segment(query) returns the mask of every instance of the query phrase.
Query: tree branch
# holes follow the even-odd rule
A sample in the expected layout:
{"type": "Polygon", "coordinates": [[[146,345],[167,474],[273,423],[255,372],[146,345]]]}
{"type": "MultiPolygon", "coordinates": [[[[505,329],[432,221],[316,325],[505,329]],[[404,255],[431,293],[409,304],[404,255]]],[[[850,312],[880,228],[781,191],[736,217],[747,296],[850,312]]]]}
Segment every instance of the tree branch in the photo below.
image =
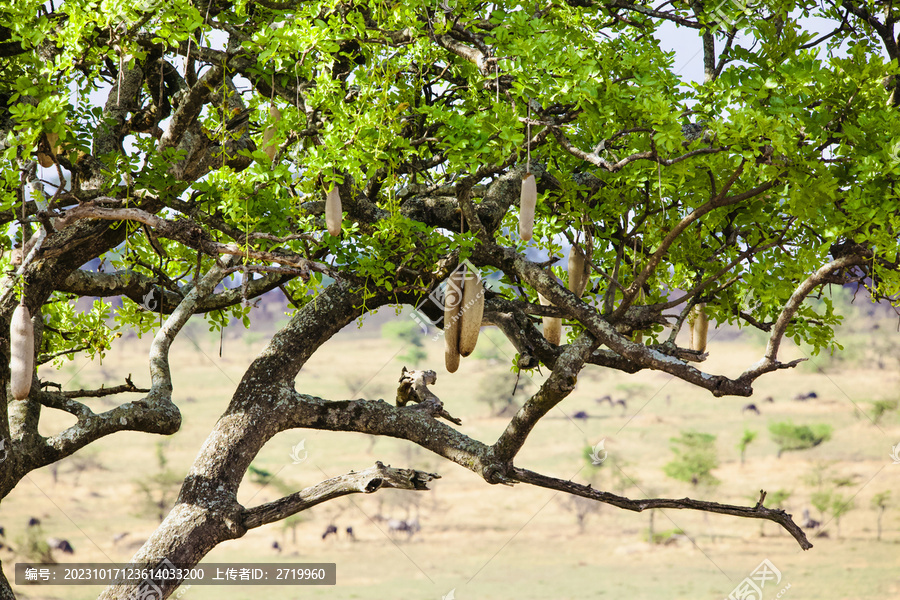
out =
{"type": "Polygon", "coordinates": [[[871,257],[854,254],[837,258],[819,268],[816,272],[812,274],[797,287],[781,312],[771,331],[764,357],[740,376],[738,380],[751,381],[768,372],[793,366],[806,359],[796,360],[786,364],[778,363],[777,356],[784,334],[791,321],[803,302],[814,289],[825,282],[834,271],[856,265],[865,264],[871,257]]]}
{"type": "Polygon", "coordinates": [[[196,84],[192,86],[172,116],[168,128],[161,137],[158,146],[158,151],[162,153],[165,149],[177,146],[190,125],[195,122],[203,107],[210,97],[213,88],[222,80],[224,71],[222,65],[214,65],[202,75],[196,84]]]}
{"type": "Polygon", "coordinates": [[[624,509],[639,512],[649,509],[663,508],[676,509],[686,509],[730,515],[739,517],[769,520],[779,524],[793,536],[803,550],[813,548],[802,529],[792,520],[791,515],[780,509],[768,509],[760,503],[753,507],[744,507],[690,499],[654,499],[634,500],[568,481],[546,476],[521,468],[513,468],[513,476],[516,481],[555,490],[605,503],[624,509]]]}
{"type": "Polygon", "coordinates": [[[641,366],[669,373],[687,382],[708,390],[716,397],[727,395],[749,396],[753,391],[749,381],[730,379],[724,376],[707,374],[685,363],[671,355],[660,351],[632,341],[619,333],[609,322],[598,314],[594,308],[586,304],[570,291],[564,288],[542,268],[510,248],[495,246],[487,247],[478,245],[473,255],[476,264],[492,265],[508,273],[514,273],[554,304],[567,309],[570,315],[590,331],[598,341],[629,361],[641,366]]]}
{"type": "Polygon", "coordinates": [[[138,388],[132,381],[130,374],[126,379],[126,383],[108,388],[102,387],[98,389],[90,390],[79,390],[59,392],[63,396],[69,398],[94,397],[95,398],[129,392],[150,393],[149,389],[138,388]]]}
{"type": "Polygon", "coordinates": [[[242,511],[241,517],[243,526],[249,530],[269,523],[276,522],[329,500],[355,493],[372,493],[380,489],[386,488],[422,491],[428,490],[427,483],[434,479],[439,479],[441,475],[410,469],[400,469],[386,466],[378,460],[375,466],[360,472],[354,472],[331,478],[281,499],[242,511]]]}
{"type": "Polygon", "coordinates": [[[512,419],[493,447],[497,459],[504,462],[511,462],[524,445],[527,437],[539,420],[571,393],[575,386],[579,373],[596,346],[596,342],[590,334],[582,333],[573,343],[567,346],[561,354],[548,378],[531,398],[527,400],[512,419]]]}
{"type": "Polygon", "coordinates": [[[67,211],[64,217],[60,219],[60,226],[65,227],[78,220],[86,218],[121,221],[127,220],[141,222],[154,228],[159,236],[175,240],[187,246],[212,255],[221,254],[242,257],[247,257],[266,262],[272,262],[295,267],[301,270],[301,278],[308,279],[308,272],[305,277],[302,274],[308,269],[332,275],[331,269],[326,265],[309,260],[293,253],[278,254],[271,252],[258,250],[233,243],[225,244],[213,240],[199,225],[187,219],[176,221],[170,221],[136,208],[106,208],[87,203],[67,211]]]}
{"type": "Polygon", "coordinates": [[[730,196],[726,196],[728,188],[727,186],[717,195],[685,216],[664,238],[657,249],[649,258],[646,264],[641,272],[623,293],[623,300],[613,314],[613,318],[619,317],[626,310],[665,256],[671,246],[681,233],[696,220],[714,210],[718,208],[735,204],[756,196],[774,187],[780,175],[774,179],[749,190],[730,196]]]}
{"type": "MultiPolygon", "coordinates": [[[[79,422],[56,435],[45,439],[40,448],[33,449],[28,470],[49,464],[71,454],[95,440],[118,431],[131,430],[151,433],[172,434],[180,428],[181,415],[171,398],[173,388],[169,366],[168,353],[173,340],[192,314],[197,304],[205,297],[210,294],[221,279],[226,268],[216,265],[204,276],[158,331],[151,345],[149,359],[152,386],[148,394],[143,398],[97,415],[85,409],[78,409],[79,422]]],[[[55,394],[41,391],[41,397],[58,405],[54,407],[69,411],[78,408],[63,394],[55,394]]]]}
{"type": "MultiPolygon", "coordinates": [[[[109,273],[102,273],[79,270],[73,272],[57,287],[58,291],[85,296],[101,297],[124,296],[152,312],[169,314],[184,300],[184,295],[190,291],[190,286],[185,286],[177,292],[162,288],[162,301],[159,300],[160,285],[157,280],[139,272],[128,269],[109,273]],[[154,306],[148,306],[148,298],[153,300],[154,306]]],[[[238,288],[232,288],[208,296],[196,307],[195,315],[223,309],[242,302],[242,291],[238,288]]],[[[294,278],[297,271],[292,268],[290,273],[277,272],[249,281],[246,292],[247,298],[256,298],[294,278]]],[[[235,267],[231,267],[230,272],[234,272],[235,267]]]]}
{"type": "Polygon", "coordinates": [[[553,127],[552,132],[562,147],[575,157],[611,172],[616,172],[633,162],[640,160],[646,160],[657,163],[663,166],[670,166],[696,156],[713,154],[725,151],[728,147],[710,147],[695,149],[673,159],[663,159],[653,150],[630,155],[614,163],[606,160],[594,152],[586,152],[573,145],[566,137],[558,127],[553,127]]]}
{"type": "Polygon", "coordinates": [[[460,426],[462,421],[451,416],[444,408],[443,402],[426,386],[436,383],[436,372],[432,370],[419,370],[407,371],[406,367],[403,367],[397,394],[396,402],[397,406],[402,407],[411,402],[417,403],[417,408],[424,410],[434,418],[442,417],[460,426]]]}
{"type": "MultiPolygon", "coordinates": [[[[701,29],[705,26],[695,21],[680,16],[674,12],[663,12],[646,6],[634,4],[621,0],[614,0],[602,3],[604,6],[612,8],[621,8],[647,16],[667,20],[675,23],[681,26],[694,29],[701,29]]],[[[582,3],[569,0],[569,4],[579,5],[582,3]]]]}

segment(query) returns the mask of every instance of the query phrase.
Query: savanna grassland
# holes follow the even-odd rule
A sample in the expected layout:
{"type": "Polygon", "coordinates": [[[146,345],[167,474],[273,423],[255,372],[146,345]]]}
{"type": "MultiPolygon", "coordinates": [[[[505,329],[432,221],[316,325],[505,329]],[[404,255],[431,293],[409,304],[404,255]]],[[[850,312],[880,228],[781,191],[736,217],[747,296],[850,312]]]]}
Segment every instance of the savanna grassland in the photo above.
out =
{"type": "MultiPolygon", "coordinates": [[[[754,398],[717,398],[661,373],[618,374],[587,367],[574,393],[537,426],[516,464],[629,496],[695,497],[752,506],[762,490],[790,493],[782,505],[800,521],[806,508],[828,537],[811,537],[815,548],[805,552],[773,523],[663,509],[652,515],[656,544],[647,543],[651,516],[604,506],[577,519],[580,504],[556,492],[536,488],[491,486],[464,469],[402,441],[360,435],[296,430],[278,435],[258,456],[237,498],[246,506],[256,505],[336,475],[382,462],[441,474],[425,493],[387,491],[344,498],[312,509],[283,524],[268,525],[213,550],[204,562],[336,562],[336,587],[243,587],[197,586],[177,591],[178,598],[279,598],[540,599],[597,598],[662,599],[723,598],[765,558],[781,571],[782,580],[766,585],[764,598],[888,599],[900,597],[900,464],[891,464],[891,447],[900,443],[900,415],[888,409],[875,424],[874,402],[900,398],[900,334],[889,312],[852,306],[841,336],[846,349],[836,357],[818,356],[794,371],[772,374],[758,381],[754,398]],[[662,467],[673,458],[670,439],[686,429],[716,434],[719,486],[694,486],[665,477],[662,467]],[[798,424],[830,424],[834,429],[831,439],[812,449],[778,455],[767,425],[788,419],[798,424]],[[853,503],[838,523],[812,505],[815,492],[835,491],[853,503]],[[418,518],[422,529],[411,538],[389,535],[386,518],[418,518]],[[883,517],[882,541],[876,541],[877,514],[871,498],[889,489],[894,491],[883,517]],[[607,456],[598,469],[585,458],[585,450],[603,440],[607,456]],[[737,443],[746,429],[757,432],[742,466],[737,443]],[[339,528],[338,538],[320,539],[329,523],[339,528]],[[628,407],[595,402],[608,394],[628,407]],[[793,397],[813,391],[818,397],[800,402],[793,397]],[[762,414],[741,410],[752,401],[762,414]],[[572,419],[581,410],[590,418],[572,419]]],[[[177,495],[178,485],[246,367],[262,347],[266,336],[231,325],[219,357],[219,339],[198,324],[176,340],[173,352],[175,399],[183,413],[183,428],[170,439],[135,433],[117,433],[53,467],[28,475],[0,507],[8,547],[0,551],[7,577],[13,578],[12,564],[25,561],[29,517],[41,519],[40,535],[69,539],[76,554],[54,554],[60,562],[127,562],[177,495]]],[[[405,315],[382,314],[359,327],[351,326],[323,347],[299,374],[296,389],[328,398],[392,399],[402,365],[410,366],[407,344],[380,336],[380,324],[388,320],[409,321],[405,315]]],[[[415,366],[439,371],[435,391],[469,436],[492,443],[507,422],[483,401],[483,390],[508,376],[512,350],[486,329],[477,351],[452,376],[443,370],[443,344],[423,336],[424,356],[415,366]]],[[[68,389],[118,383],[131,372],[137,385],[146,384],[148,339],[121,339],[101,363],[68,363],[57,373],[46,367],[39,375],[68,389]]],[[[724,326],[711,334],[708,369],[734,376],[760,357],[763,339],[724,326]]],[[[99,587],[14,587],[20,598],[94,598],[99,587]]],[[[71,417],[57,413],[47,419],[46,434],[71,424],[71,417]]],[[[542,375],[521,378],[519,388],[534,392],[542,375]]],[[[98,410],[113,406],[113,400],[97,399],[90,405],[98,410]]],[[[791,342],[786,360],[806,355],[791,342]]]]}

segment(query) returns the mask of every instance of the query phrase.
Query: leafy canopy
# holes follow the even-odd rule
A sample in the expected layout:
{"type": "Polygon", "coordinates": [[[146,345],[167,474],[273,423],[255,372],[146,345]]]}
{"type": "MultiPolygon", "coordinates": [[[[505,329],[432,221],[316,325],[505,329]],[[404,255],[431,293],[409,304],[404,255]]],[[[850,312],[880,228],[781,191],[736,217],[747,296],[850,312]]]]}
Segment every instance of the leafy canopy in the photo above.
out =
{"type": "MultiPolygon", "coordinates": [[[[897,194],[899,122],[889,98],[898,63],[885,57],[876,30],[858,20],[822,38],[791,16],[802,6],[793,2],[763,3],[735,14],[674,7],[668,12],[629,11],[593,3],[553,3],[537,10],[514,3],[455,2],[446,6],[367,1],[347,2],[67,1],[48,11],[39,0],[24,0],[3,7],[4,37],[14,47],[0,66],[5,111],[1,210],[6,214],[23,203],[23,161],[54,149],[68,186],[51,200],[56,208],[105,197],[197,224],[207,236],[242,249],[246,277],[273,272],[273,261],[256,260],[251,251],[300,256],[315,262],[312,269],[283,270],[279,283],[300,308],[334,278],[348,280],[365,292],[364,308],[381,293],[394,303],[417,304],[447,274],[447,262],[472,257],[486,240],[521,252],[530,247],[556,259],[576,240],[588,249],[594,266],[585,299],[624,335],[644,330],[646,343],[673,342],[662,322],[681,328],[689,306],[673,317],[670,309],[704,301],[711,319],[772,330],[801,281],[834,259],[851,253],[860,259],[804,291],[818,293],[823,282],[856,282],[878,299],[899,297],[897,194]],[[717,39],[704,82],[688,80],[673,69],[674,54],[661,46],[659,28],[667,21],[679,22],[685,40],[717,39]],[[522,173],[529,146],[541,193],[533,243],[517,238],[517,185],[500,186],[503,176],[522,173]],[[332,183],[339,184],[346,212],[340,239],[324,233],[321,199],[332,183]],[[470,203],[489,236],[479,241],[477,223],[461,217],[470,203]],[[272,143],[278,148],[271,162],[264,151],[272,143]],[[651,310],[628,314],[638,304],[651,310]]],[[[212,261],[208,253],[169,235],[155,241],[131,220],[118,247],[97,249],[110,269],[134,272],[177,294],[212,261]]],[[[64,302],[74,292],[57,289],[45,299],[45,354],[81,348],[102,353],[117,328],[152,329],[157,322],[138,301],[126,302],[109,322],[105,307],[78,314],[64,302]]],[[[832,329],[840,320],[827,296],[792,308],[782,332],[819,350],[836,347],[832,329]]],[[[474,256],[501,296],[537,303],[536,290],[506,263],[474,256]]],[[[247,303],[229,302],[205,311],[212,329],[248,314],[247,303]]],[[[852,4],[802,8],[837,23],[853,17],[852,4]]],[[[8,216],[5,246],[22,241],[20,227],[8,216]]],[[[550,267],[562,283],[568,279],[563,260],[550,267]]],[[[569,310],[573,337],[587,325],[569,310]]],[[[51,183],[58,174],[55,165],[36,174],[51,183]]]]}

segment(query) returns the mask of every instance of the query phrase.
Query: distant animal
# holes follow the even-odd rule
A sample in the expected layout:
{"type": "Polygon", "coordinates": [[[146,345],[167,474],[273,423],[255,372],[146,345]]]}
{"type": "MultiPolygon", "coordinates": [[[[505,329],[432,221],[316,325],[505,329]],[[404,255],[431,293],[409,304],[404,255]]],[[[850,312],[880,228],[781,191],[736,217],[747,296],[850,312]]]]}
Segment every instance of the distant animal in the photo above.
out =
{"type": "Polygon", "coordinates": [[[774,403],[774,399],[773,396],[767,396],[763,401],[763,402],[774,403]]]}
{"type": "Polygon", "coordinates": [[[623,408],[623,412],[627,410],[627,401],[624,399],[619,399],[612,403],[614,405],[619,405],[623,408]]]}
{"type": "Polygon", "coordinates": [[[595,400],[596,403],[601,404],[605,402],[611,403],[609,404],[612,405],[612,401],[611,396],[607,394],[607,395],[604,396],[595,400]]]}
{"type": "Polygon", "coordinates": [[[801,401],[805,401],[811,399],[816,399],[819,397],[815,391],[811,391],[805,394],[797,394],[794,398],[794,400],[801,401]]]}
{"type": "Polygon", "coordinates": [[[41,521],[37,518],[35,517],[31,517],[28,522],[28,527],[32,527],[39,526],[41,525],[41,521]]]}
{"type": "Polygon", "coordinates": [[[588,413],[584,411],[577,411],[571,418],[576,419],[587,420],[589,417],[588,413]]]}
{"type": "Polygon", "coordinates": [[[5,528],[2,526],[0,526],[0,537],[5,537],[5,528]]]}
{"type": "Polygon", "coordinates": [[[398,534],[404,532],[407,534],[407,538],[410,538],[421,529],[418,518],[410,520],[389,519],[388,524],[389,534],[398,534]]]}
{"type": "Polygon", "coordinates": [[[808,509],[804,509],[803,514],[803,520],[802,527],[806,529],[813,529],[817,528],[821,526],[820,522],[811,518],[810,514],[808,509]]]}
{"type": "Polygon", "coordinates": [[[277,540],[276,540],[272,542],[272,549],[279,553],[283,550],[277,540]]]}
{"type": "Polygon", "coordinates": [[[47,543],[50,548],[54,550],[58,550],[64,553],[73,554],[74,550],[72,546],[68,540],[53,537],[47,538],[47,543]]]}
{"type": "Polygon", "coordinates": [[[325,531],[322,535],[322,540],[325,540],[329,535],[333,534],[337,537],[338,530],[336,526],[332,524],[327,526],[325,531]]]}
{"type": "Polygon", "coordinates": [[[752,403],[743,406],[742,411],[742,413],[746,411],[749,411],[755,413],[756,415],[760,415],[760,412],[756,405],[752,403]]]}
{"type": "Polygon", "coordinates": [[[346,530],[347,537],[348,537],[353,540],[356,541],[355,535],[352,527],[347,527],[346,530]]]}

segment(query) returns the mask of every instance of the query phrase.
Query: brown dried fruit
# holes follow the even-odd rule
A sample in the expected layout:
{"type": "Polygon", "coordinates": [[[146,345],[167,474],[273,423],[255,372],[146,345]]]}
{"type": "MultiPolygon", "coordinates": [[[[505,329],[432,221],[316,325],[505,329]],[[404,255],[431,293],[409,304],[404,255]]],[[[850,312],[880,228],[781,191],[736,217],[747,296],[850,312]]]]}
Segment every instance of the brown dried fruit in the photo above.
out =
{"type": "Polygon", "coordinates": [[[468,273],[464,284],[460,317],[459,352],[461,356],[467,357],[474,351],[478,338],[483,318],[485,294],[483,282],[478,273],[468,273]]]}
{"type": "Polygon", "coordinates": [[[460,360],[459,343],[460,329],[459,316],[463,295],[463,283],[465,275],[465,268],[459,268],[452,273],[448,279],[444,297],[444,328],[445,350],[445,365],[448,372],[453,373],[458,369],[460,360]]]}
{"type": "Polygon", "coordinates": [[[580,298],[582,297],[587,285],[589,278],[589,273],[587,261],[583,251],[580,247],[573,245],[570,250],[568,262],[568,289],[580,298]]]}

